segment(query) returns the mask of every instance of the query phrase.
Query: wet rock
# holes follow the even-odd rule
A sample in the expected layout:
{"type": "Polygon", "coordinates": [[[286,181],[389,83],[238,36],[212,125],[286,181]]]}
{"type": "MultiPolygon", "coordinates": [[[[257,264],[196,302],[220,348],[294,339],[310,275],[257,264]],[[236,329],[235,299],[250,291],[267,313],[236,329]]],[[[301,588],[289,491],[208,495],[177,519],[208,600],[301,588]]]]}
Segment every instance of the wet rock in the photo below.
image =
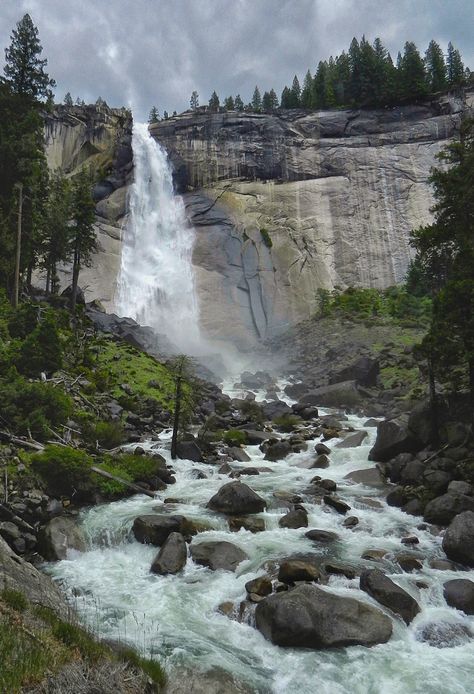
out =
{"type": "Polygon", "coordinates": [[[327,574],[334,575],[342,575],[351,580],[355,578],[358,572],[356,568],[348,564],[332,560],[324,563],[324,569],[327,574]]]}
{"type": "Polygon", "coordinates": [[[401,543],[405,545],[415,545],[419,544],[419,538],[415,536],[407,536],[409,537],[405,537],[401,538],[401,543]]]}
{"type": "Polygon", "coordinates": [[[398,486],[388,493],[386,499],[387,505],[400,508],[409,501],[407,494],[404,488],[400,486],[398,486]]]}
{"type": "Polygon", "coordinates": [[[279,569],[278,576],[278,580],[288,585],[291,585],[298,581],[318,581],[320,577],[320,572],[316,566],[308,562],[300,560],[289,560],[281,563],[279,569]]]}
{"type": "Polygon", "coordinates": [[[379,610],[351,598],[339,596],[317,587],[304,585],[287,592],[277,593],[268,597],[257,606],[255,615],[257,627],[266,638],[276,645],[290,647],[299,647],[317,649],[343,647],[353,645],[369,646],[388,641],[392,633],[392,624],[390,619],[379,610]]]}
{"type": "Polygon", "coordinates": [[[474,568],[474,512],[470,511],[466,511],[456,516],[447,529],[443,539],[442,546],[444,551],[449,559],[474,568]]]}
{"type": "Polygon", "coordinates": [[[359,519],[355,516],[348,516],[343,522],[343,526],[347,528],[353,528],[359,524],[359,519]]]}
{"type": "Polygon", "coordinates": [[[19,529],[13,522],[9,521],[0,522],[0,536],[11,546],[15,542],[21,538],[21,533],[19,529]]]}
{"type": "Polygon", "coordinates": [[[183,536],[177,532],[171,532],[163,544],[157,556],[153,562],[150,571],[160,575],[175,574],[182,570],[186,564],[187,554],[186,542],[183,536]]]}
{"type": "Polygon", "coordinates": [[[220,488],[216,494],[209,500],[207,507],[215,511],[231,515],[242,515],[258,513],[264,510],[266,506],[266,502],[248,486],[240,481],[236,481],[227,484],[220,488]]]}
{"type": "Polygon", "coordinates": [[[329,459],[325,454],[321,454],[317,456],[317,457],[314,461],[310,466],[309,469],[325,469],[329,467],[330,463],[329,459]]]}
{"type": "Polygon", "coordinates": [[[423,515],[424,507],[423,503],[420,499],[415,498],[411,499],[401,507],[402,511],[408,514],[408,515],[419,516],[423,515]]]}
{"type": "Polygon", "coordinates": [[[360,580],[360,589],[367,593],[378,602],[400,616],[405,622],[408,625],[420,611],[420,607],[415,599],[378,569],[372,569],[361,572],[360,580]]]}
{"type": "Polygon", "coordinates": [[[455,571],[456,568],[454,563],[450,561],[441,559],[434,559],[429,562],[429,566],[434,569],[438,570],[455,571]]]}
{"type": "Polygon", "coordinates": [[[228,617],[232,617],[234,612],[235,607],[233,602],[229,601],[226,601],[218,605],[217,611],[224,615],[228,617]]]}
{"type": "Polygon", "coordinates": [[[278,490],[273,492],[273,496],[277,499],[285,501],[291,504],[301,503],[303,498],[299,495],[291,492],[282,491],[278,490]]]}
{"type": "Polygon", "coordinates": [[[409,485],[416,486],[421,484],[423,476],[425,469],[425,465],[420,461],[415,459],[407,463],[404,467],[401,473],[401,483],[404,485],[409,485]]]}
{"type": "Polygon", "coordinates": [[[414,571],[421,570],[423,565],[419,557],[413,554],[408,553],[400,553],[396,554],[395,559],[403,571],[410,573],[414,571]]]}
{"type": "Polygon", "coordinates": [[[344,478],[353,482],[374,488],[382,488],[386,487],[386,483],[378,468],[374,467],[366,469],[356,470],[347,474],[344,478]]]}
{"type": "Polygon", "coordinates": [[[344,381],[334,384],[320,387],[307,393],[300,398],[299,404],[320,406],[327,407],[355,407],[361,402],[361,396],[354,380],[344,381]]]}
{"type": "Polygon", "coordinates": [[[331,449],[323,443],[317,443],[315,446],[315,450],[318,455],[328,455],[331,453],[331,449]]]}
{"type": "Polygon", "coordinates": [[[388,461],[401,453],[411,453],[416,452],[422,448],[422,444],[418,441],[408,429],[407,423],[403,418],[397,419],[385,420],[378,423],[376,441],[369,454],[369,460],[384,462],[388,461]]]}
{"type": "Polygon", "coordinates": [[[305,533],[305,537],[309,539],[314,542],[325,544],[331,543],[338,540],[339,538],[338,534],[334,532],[323,530],[313,529],[305,533]]]}
{"type": "Polygon", "coordinates": [[[223,569],[224,570],[234,572],[239,564],[246,559],[248,559],[248,555],[242,550],[231,543],[224,541],[210,541],[208,542],[202,542],[198,544],[191,544],[190,549],[192,559],[197,564],[205,566],[213,570],[223,569]]]}
{"type": "Polygon", "coordinates": [[[427,504],[424,511],[424,521],[438,525],[447,525],[459,514],[466,512],[474,512],[474,497],[456,493],[449,492],[434,499],[427,504]]]}
{"type": "Polygon", "coordinates": [[[375,510],[379,510],[383,509],[383,504],[377,499],[370,497],[360,497],[357,499],[357,503],[369,508],[371,508],[375,510]]]}
{"type": "Polygon", "coordinates": [[[247,440],[249,445],[258,445],[266,441],[274,435],[273,433],[254,430],[252,429],[240,429],[247,435],[247,440]]]}
{"type": "Polygon", "coordinates": [[[232,532],[237,532],[242,528],[251,532],[254,533],[265,531],[265,522],[263,518],[245,517],[232,517],[228,519],[229,530],[232,532]]]}
{"type": "Polygon", "coordinates": [[[51,561],[61,560],[67,558],[68,550],[72,549],[82,552],[86,551],[86,542],[84,534],[73,519],[61,516],[52,519],[41,530],[38,537],[38,548],[40,553],[46,560],[51,561]]]}
{"type": "Polygon", "coordinates": [[[367,438],[368,434],[365,430],[360,430],[344,438],[344,440],[336,444],[336,448],[342,448],[342,449],[359,447],[364,441],[367,438]]]}
{"type": "Polygon", "coordinates": [[[285,440],[286,441],[279,441],[269,446],[265,454],[264,459],[270,461],[275,462],[283,459],[287,457],[292,451],[291,446],[289,442],[285,440]]]}
{"type": "MultiPolygon", "coordinates": [[[[452,475],[448,472],[436,469],[427,469],[423,475],[423,484],[430,489],[436,494],[439,495],[445,493],[448,489],[448,487],[452,479],[452,475]]],[[[450,493],[456,493],[456,489],[452,489],[450,493]]],[[[408,481],[406,484],[410,484],[408,481]]]]}
{"type": "Polygon", "coordinates": [[[276,399],[269,402],[262,403],[262,407],[263,413],[266,419],[271,420],[275,418],[293,413],[291,408],[286,402],[276,399]]]}
{"type": "MultiPolygon", "coordinates": [[[[334,492],[337,490],[337,486],[336,482],[330,479],[319,479],[318,484],[319,487],[330,492],[334,492]]],[[[312,483],[315,478],[313,478],[312,483]]]]}
{"type": "Polygon", "coordinates": [[[196,530],[190,522],[182,515],[172,515],[151,514],[139,516],[133,521],[132,531],[136,540],[144,544],[150,544],[161,547],[171,533],[180,533],[186,537],[192,534],[195,534],[196,530]]]}
{"type": "Polygon", "coordinates": [[[467,579],[454,579],[444,583],[443,590],[445,599],[448,605],[462,611],[468,615],[474,615],[474,582],[467,579]]]}
{"type": "Polygon", "coordinates": [[[367,549],[361,556],[362,559],[377,562],[382,561],[387,554],[387,550],[377,549],[367,549]]]}
{"type": "Polygon", "coordinates": [[[230,456],[234,460],[240,462],[249,462],[251,459],[245,451],[241,448],[235,446],[233,447],[228,447],[225,451],[226,455],[230,456]]]}
{"type": "Polygon", "coordinates": [[[176,451],[178,458],[183,459],[190,460],[196,462],[202,462],[203,460],[202,452],[196,442],[192,441],[182,441],[178,442],[176,451]]]}
{"type": "Polygon", "coordinates": [[[338,497],[334,495],[325,495],[323,498],[324,503],[330,506],[334,509],[340,514],[345,515],[352,508],[348,504],[343,501],[338,497]]]}
{"type": "Polygon", "coordinates": [[[281,518],[279,520],[279,527],[283,528],[294,529],[308,526],[308,516],[306,511],[302,509],[299,509],[291,511],[281,518]]]}
{"type": "Polygon", "coordinates": [[[245,588],[248,594],[255,594],[261,596],[266,596],[272,593],[272,581],[268,576],[264,575],[250,581],[245,584],[245,588]]]}
{"type": "Polygon", "coordinates": [[[363,425],[365,427],[376,427],[378,424],[379,422],[380,421],[374,418],[370,418],[364,422],[363,425]]]}
{"type": "Polygon", "coordinates": [[[424,624],[416,631],[417,640],[427,643],[432,647],[441,648],[450,648],[459,646],[468,642],[471,638],[472,634],[468,627],[461,623],[445,622],[435,622],[424,624]]]}
{"type": "Polygon", "coordinates": [[[454,480],[449,483],[448,488],[448,493],[460,494],[468,496],[472,496],[474,491],[472,485],[464,481],[454,480]]]}

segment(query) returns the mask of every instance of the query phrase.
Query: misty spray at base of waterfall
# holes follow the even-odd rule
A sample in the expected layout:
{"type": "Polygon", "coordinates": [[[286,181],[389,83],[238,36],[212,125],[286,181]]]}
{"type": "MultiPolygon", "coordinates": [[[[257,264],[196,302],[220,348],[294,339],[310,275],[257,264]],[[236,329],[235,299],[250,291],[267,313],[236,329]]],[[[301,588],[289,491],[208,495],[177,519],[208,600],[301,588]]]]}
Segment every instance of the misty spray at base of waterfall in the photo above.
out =
{"type": "Polygon", "coordinates": [[[129,205],[130,211],[124,235],[116,304],[118,313],[134,319],[142,325],[149,326],[157,333],[164,334],[180,351],[190,354],[202,353],[205,346],[199,330],[199,319],[191,259],[195,231],[187,222],[182,198],[174,194],[171,168],[165,150],[150,136],[147,124],[135,123],[133,129],[134,182],[130,191],[129,205]]]}

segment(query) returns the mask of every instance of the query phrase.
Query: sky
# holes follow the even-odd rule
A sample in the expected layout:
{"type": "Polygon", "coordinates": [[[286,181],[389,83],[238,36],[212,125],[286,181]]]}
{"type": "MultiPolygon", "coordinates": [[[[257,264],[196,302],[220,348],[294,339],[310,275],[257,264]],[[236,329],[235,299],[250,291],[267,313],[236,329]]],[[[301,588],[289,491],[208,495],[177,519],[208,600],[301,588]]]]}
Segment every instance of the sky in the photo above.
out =
{"type": "Polygon", "coordinates": [[[466,65],[474,70],[474,11],[472,0],[79,0],[0,0],[0,49],[9,46],[11,31],[27,11],[38,28],[44,57],[48,59],[47,71],[57,82],[56,101],[61,101],[67,91],[91,104],[101,95],[110,106],[132,106],[136,120],[145,120],[154,104],[160,113],[187,110],[192,90],[198,91],[201,104],[206,104],[213,90],[222,98],[239,93],[248,103],[257,84],[262,92],[273,87],[279,96],[286,83],[290,86],[295,73],[302,80],[308,68],[314,73],[318,61],[347,50],[353,35],[359,39],[363,34],[371,41],[378,35],[394,59],[407,40],[414,41],[422,54],[433,37],[445,51],[450,40],[459,49],[466,65]]]}

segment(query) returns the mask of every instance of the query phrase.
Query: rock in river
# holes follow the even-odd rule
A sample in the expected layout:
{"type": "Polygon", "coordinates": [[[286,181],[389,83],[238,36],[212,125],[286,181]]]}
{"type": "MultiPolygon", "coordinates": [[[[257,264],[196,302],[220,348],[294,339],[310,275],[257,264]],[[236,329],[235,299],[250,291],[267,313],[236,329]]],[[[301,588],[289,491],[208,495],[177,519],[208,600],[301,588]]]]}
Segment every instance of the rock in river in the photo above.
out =
{"type": "Polygon", "coordinates": [[[360,578],[360,588],[367,593],[378,602],[402,617],[406,624],[409,624],[420,611],[420,608],[416,600],[381,571],[377,569],[363,571],[360,578]]]}
{"type": "Polygon", "coordinates": [[[354,599],[334,594],[315,586],[303,585],[292,590],[271,595],[258,604],[256,610],[256,625],[260,632],[273,643],[280,646],[319,649],[359,645],[370,646],[388,641],[392,633],[392,621],[378,609],[354,599]]]}
{"type": "Polygon", "coordinates": [[[162,575],[178,573],[186,564],[187,554],[186,542],[181,534],[176,532],[172,532],[165,541],[160,550],[151,567],[151,572],[162,575]]]}
{"type": "Polygon", "coordinates": [[[442,546],[444,551],[449,559],[469,566],[474,567],[474,512],[467,511],[456,516],[451,523],[444,536],[442,546]]]}
{"type": "Polygon", "coordinates": [[[208,542],[202,542],[196,545],[192,544],[190,549],[192,558],[195,563],[205,566],[213,570],[223,569],[229,571],[235,571],[239,563],[248,558],[245,552],[231,543],[226,541],[210,541],[208,542]]]}
{"type": "Polygon", "coordinates": [[[215,511],[231,515],[237,515],[258,513],[264,510],[266,506],[266,502],[248,486],[240,481],[236,481],[224,485],[218,491],[208,502],[207,507],[215,511]]]}
{"type": "Polygon", "coordinates": [[[49,561],[53,561],[65,559],[69,549],[74,549],[82,552],[86,551],[86,543],[84,535],[82,531],[73,519],[61,516],[52,519],[41,531],[39,537],[39,550],[42,556],[49,561]]]}

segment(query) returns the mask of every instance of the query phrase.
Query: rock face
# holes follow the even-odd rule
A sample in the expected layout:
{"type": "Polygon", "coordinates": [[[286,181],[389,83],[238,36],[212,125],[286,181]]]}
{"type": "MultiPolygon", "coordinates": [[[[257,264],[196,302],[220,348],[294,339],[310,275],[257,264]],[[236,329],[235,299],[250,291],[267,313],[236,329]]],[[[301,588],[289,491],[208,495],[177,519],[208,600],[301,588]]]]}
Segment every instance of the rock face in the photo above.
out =
{"type": "Polygon", "coordinates": [[[474,567],[474,511],[466,511],[456,516],[451,523],[444,536],[442,546],[448,558],[454,561],[474,567]]]}
{"type": "Polygon", "coordinates": [[[378,602],[402,617],[406,624],[409,624],[420,611],[420,607],[414,598],[396,584],[381,571],[377,569],[363,571],[361,575],[360,580],[360,589],[366,592],[378,602]]]}
{"type": "Polygon", "coordinates": [[[153,125],[150,132],[167,150],[174,166],[176,183],[184,196],[187,212],[198,233],[193,255],[203,328],[211,335],[224,335],[238,344],[248,344],[257,338],[271,336],[284,325],[306,318],[314,311],[318,287],[341,285],[389,286],[403,279],[410,256],[408,234],[412,228],[431,220],[432,193],[427,178],[436,155],[458,129],[462,101],[446,100],[430,104],[370,111],[339,111],[310,113],[292,110],[275,114],[236,113],[187,113],[153,125]]]}
{"type": "MultiPolygon", "coordinates": [[[[127,188],[133,177],[133,162],[131,144],[132,116],[126,109],[114,109],[103,106],[84,106],[55,106],[53,112],[45,116],[45,152],[50,171],[61,171],[67,175],[75,173],[84,165],[91,166],[96,170],[107,172],[104,178],[95,185],[93,193],[96,204],[96,221],[95,228],[99,249],[90,267],[81,269],[80,285],[84,287],[86,302],[98,298],[106,309],[112,309],[117,276],[120,268],[122,227],[127,213],[127,188]]],[[[60,273],[61,286],[68,286],[71,282],[71,269],[65,266],[60,273]]]]}
{"type": "Polygon", "coordinates": [[[280,646],[319,649],[358,645],[370,646],[388,641],[392,632],[392,621],[379,610],[352,598],[342,597],[323,590],[315,586],[304,585],[287,592],[277,593],[266,598],[256,606],[256,626],[267,639],[280,646]]]}

